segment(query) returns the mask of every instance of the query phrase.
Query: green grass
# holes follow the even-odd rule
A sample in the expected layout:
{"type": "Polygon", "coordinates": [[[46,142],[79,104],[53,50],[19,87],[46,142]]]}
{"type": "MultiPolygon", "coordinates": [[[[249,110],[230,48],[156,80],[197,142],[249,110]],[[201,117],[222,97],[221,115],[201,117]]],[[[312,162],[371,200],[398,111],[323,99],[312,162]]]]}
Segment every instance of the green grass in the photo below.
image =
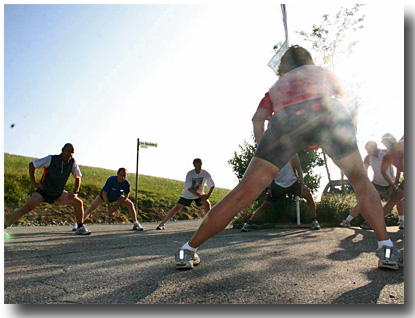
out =
{"type": "MultiPolygon", "coordinates": [[[[160,221],[178,200],[183,190],[184,182],[175,180],[139,174],[138,195],[138,217],[140,221],[145,222],[160,221]]],[[[25,204],[35,190],[31,184],[28,173],[28,164],[36,158],[23,157],[4,153],[4,202],[6,215],[16,208],[25,204]]],[[[54,204],[42,203],[40,206],[20,220],[20,224],[31,225],[71,222],[74,220],[74,213],[70,207],[54,204]]],[[[116,170],[111,170],[79,165],[83,176],[79,196],[83,201],[86,209],[99,193],[108,177],[116,174],[116,170]]],[[[111,217],[106,213],[108,205],[104,204],[93,213],[89,222],[102,223],[112,223],[129,222],[127,209],[123,209],[111,217]]],[[[197,217],[198,208],[194,204],[190,207],[186,207],[176,214],[175,219],[191,219],[197,217]]],[[[212,205],[221,200],[230,190],[215,187],[210,199],[212,205]]],[[[132,186],[130,198],[135,204],[135,173],[129,173],[128,178],[132,186]]],[[[68,192],[73,190],[74,178],[70,177],[65,188],[68,192]]],[[[36,179],[40,180],[43,169],[36,169],[36,179]]]]}

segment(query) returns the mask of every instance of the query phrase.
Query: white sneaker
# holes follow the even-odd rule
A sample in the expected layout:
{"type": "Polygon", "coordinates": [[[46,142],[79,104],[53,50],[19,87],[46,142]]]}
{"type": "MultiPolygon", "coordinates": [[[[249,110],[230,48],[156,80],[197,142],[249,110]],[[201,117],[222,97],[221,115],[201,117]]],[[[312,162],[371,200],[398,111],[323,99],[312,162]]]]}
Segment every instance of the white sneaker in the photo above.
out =
{"type": "Polygon", "coordinates": [[[351,223],[347,220],[343,220],[340,224],[340,226],[345,228],[349,228],[351,227],[351,223]]]}
{"type": "Polygon", "coordinates": [[[137,231],[143,231],[143,229],[140,223],[138,222],[136,223],[134,223],[133,226],[132,230],[137,231]]]}
{"type": "Polygon", "coordinates": [[[84,225],[82,226],[78,228],[77,228],[75,233],[79,235],[90,235],[91,233],[91,232],[87,230],[85,226],[84,225]]]}
{"type": "Polygon", "coordinates": [[[74,222],[72,229],[72,231],[76,231],[78,226],[77,223],[78,222],[74,222]]]}

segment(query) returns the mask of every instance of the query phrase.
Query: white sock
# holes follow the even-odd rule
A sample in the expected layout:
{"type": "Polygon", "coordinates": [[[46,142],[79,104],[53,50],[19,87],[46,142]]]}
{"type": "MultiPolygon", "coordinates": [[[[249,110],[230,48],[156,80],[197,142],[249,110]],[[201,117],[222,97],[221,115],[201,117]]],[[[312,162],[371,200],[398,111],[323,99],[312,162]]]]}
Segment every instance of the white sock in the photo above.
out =
{"type": "Polygon", "coordinates": [[[400,216],[399,217],[399,221],[404,221],[404,215],[400,216]]]}
{"type": "Polygon", "coordinates": [[[351,222],[353,220],[353,216],[349,215],[346,219],[346,221],[351,222]]]}
{"type": "Polygon", "coordinates": [[[379,249],[383,247],[383,246],[392,247],[393,247],[393,244],[391,240],[389,238],[388,240],[378,241],[378,247],[379,249]]]}
{"type": "Polygon", "coordinates": [[[188,242],[184,244],[181,249],[187,249],[191,251],[196,252],[197,250],[197,248],[194,248],[189,245],[188,242]]]}

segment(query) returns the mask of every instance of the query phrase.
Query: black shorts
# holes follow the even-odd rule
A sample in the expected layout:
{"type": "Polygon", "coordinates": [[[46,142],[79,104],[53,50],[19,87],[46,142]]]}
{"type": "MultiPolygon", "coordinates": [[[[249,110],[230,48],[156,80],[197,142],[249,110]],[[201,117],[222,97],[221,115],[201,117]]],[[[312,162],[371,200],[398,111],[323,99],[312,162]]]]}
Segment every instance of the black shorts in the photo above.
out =
{"type": "Polygon", "coordinates": [[[287,194],[290,195],[300,196],[301,194],[301,184],[299,181],[295,181],[290,187],[286,188],[282,187],[278,185],[273,182],[271,186],[271,192],[272,196],[268,196],[270,195],[268,193],[265,200],[271,202],[276,202],[278,199],[285,198],[287,194]]]}
{"type": "MultiPolygon", "coordinates": [[[[103,193],[102,189],[99,195],[101,199],[101,200],[105,202],[104,197],[103,199],[103,194],[101,193],[103,193]]],[[[118,198],[113,200],[110,200],[108,197],[108,202],[110,203],[114,202],[118,200],[118,198]]]]}
{"type": "Polygon", "coordinates": [[[46,202],[51,204],[62,195],[62,193],[54,195],[50,195],[45,193],[43,190],[39,189],[36,192],[40,194],[43,198],[45,203],[46,202]]]}
{"type": "Polygon", "coordinates": [[[269,127],[265,132],[258,146],[255,157],[261,158],[270,162],[281,169],[297,152],[302,150],[311,145],[318,144],[326,154],[335,160],[339,160],[351,154],[357,150],[356,135],[350,111],[339,100],[333,99],[318,99],[286,107],[271,118],[269,127]]]}
{"type": "Polygon", "coordinates": [[[180,198],[177,203],[181,204],[185,206],[190,206],[193,201],[195,202],[197,206],[202,206],[201,199],[202,198],[192,199],[188,199],[181,197],[180,198]]]}
{"type": "Polygon", "coordinates": [[[380,196],[382,200],[387,201],[389,200],[391,194],[390,187],[388,186],[383,186],[376,184],[372,182],[372,183],[376,189],[380,196]]]}

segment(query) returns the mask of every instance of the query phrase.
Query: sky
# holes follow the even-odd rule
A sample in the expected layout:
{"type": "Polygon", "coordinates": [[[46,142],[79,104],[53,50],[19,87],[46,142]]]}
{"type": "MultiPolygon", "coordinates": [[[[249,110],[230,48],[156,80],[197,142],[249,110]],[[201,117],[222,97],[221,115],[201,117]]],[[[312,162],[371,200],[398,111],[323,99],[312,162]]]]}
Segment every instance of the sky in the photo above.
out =
{"type": "MultiPolygon", "coordinates": [[[[278,78],[267,64],[274,54],[272,47],[284,39],[280,5],[275,3],[243,4],[225,2],[197,4],[73,5],[48,4],[8,5],[4,6],[4,152],[38,158],[51,154],[58,154],[65,143],[70,142],[75,146],[75,157],[78,164],[116,170],[122,166],[134,173],[136,169],[137,139],[158,144],[157,148],[140,149],[139,173],[183,181],[186,173],[193,168],[192,161],[199,156],[203,161],[203,168],[209,171],[218,187],[232,189],[238,182],[228,161],[244,140],[251,140],[252,127],[251,118],[264,94],[278,78]]],[[[365,15],[365,27],[356,38],[359,42],[352,59],[336,68],[337,75],[346,82],[360,82],[359,98],[363,101],[359,114],[358,139],[360,150],[365,156],[364,145],[369,139],[379,142],[382,135],[388,131],[399,138],[404,132],[404,5],[368,4],[361,10],[365,15]]],[[[287,4],[290,44],[306,45],[296,31],[310,31],[312,24],[321,23],[323,14],[339,12],[340,4],[287,4]]],[[[339,178],[340,172],[330,162],[330,171],[334,179],[339,178]]],[[[322,169],[322,188],[328,180],[322,169]]]]}

